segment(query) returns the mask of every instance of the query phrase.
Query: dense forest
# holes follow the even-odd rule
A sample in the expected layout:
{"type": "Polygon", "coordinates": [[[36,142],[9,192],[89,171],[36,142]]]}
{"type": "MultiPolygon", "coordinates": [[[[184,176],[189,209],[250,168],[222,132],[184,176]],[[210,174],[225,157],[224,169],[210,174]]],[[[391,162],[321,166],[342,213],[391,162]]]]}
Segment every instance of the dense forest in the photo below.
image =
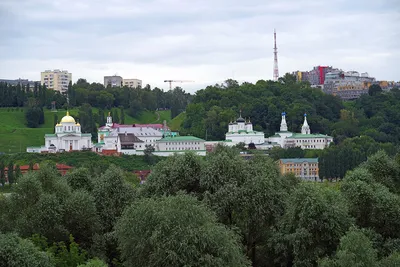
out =
{"type": "Polygon", "coordinates": [[[282,176],[273,160],[269,157],[258,155],[246,160],[235,149],[219,146],[216,151],[202,158],[191,153],[171,156],[157,164],[145,184],[127,183],[123,171],[112,165],[103,173],[90,172],[87,168],[76,168],[65,176],[60,176],[51,163],[43,164],[39,172],[31,172],[18,178],[18,183],[13,185],[13,193],[7,197],[0,197],[0,261],[5,266],[141,266],[146,267],[171,266],[282,267],[286,266],[307,267],[311,266],[332,267],[360,266],[377,267],[394,267],[400,265],[400,156],[390,157],[383,151],[379,151],[354,170],[348,173],[341,183],[325,183],[303,182],[291,175],[282,176]]]}
{"type": "Polygon", "coordinates": [[[172,90],[164,91],[158,88],[151,88],[149,84],[142,88],[114,87],[105,87],[99,83],[89,83],[84,79],[79,79],[75,84],[70,83],[66,95],[60,93],[56,91],[47,89],[46,87],[36,83],[34,87],[24,86],[19,85],[15,86],[0,82],[0,107],[27,107],[32,109],[36,108],[40,109],[44,107],[51,108],[51,103],[55,100],[57,109],[79,107],[85,104],[102,109],[121,108],[127,109],[131,116],[137,116],[142,110],[156,110],[157,108],[170,109],[172,118],[184,111],[192,96],[179,87],[177,87],[172,90]]]}

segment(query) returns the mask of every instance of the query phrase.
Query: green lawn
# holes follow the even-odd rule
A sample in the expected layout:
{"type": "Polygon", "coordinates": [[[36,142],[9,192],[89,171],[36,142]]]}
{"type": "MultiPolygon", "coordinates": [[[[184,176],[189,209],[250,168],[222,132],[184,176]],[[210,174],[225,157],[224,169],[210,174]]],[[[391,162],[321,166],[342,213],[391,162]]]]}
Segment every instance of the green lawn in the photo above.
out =
{"type": "Polygon", "coordinates": [[[181,129],[181,125],[182,125],[184,120],[186,116],[186,114],[187,113],[183,112],[181,113],[170,121],[168,124],[171,130],[174,131],[179,131],[181,129]]]}
{"type": "MultiPolygon", "coordinates": [[[[44,135],[47,133],[54,133],[54,114],[58,115],[58,122],[66,114],[66,110],[58,110],[56,113],[46,109],[44,111],[45,119],[45,123],[38,128],[26,128],[25,121],[24,109],[8,108],[0,108],[0,119],[2,126],[0,129],[0,152],[9,153],[24,152],[28,146],[40,146],[44,144],[44,135]]],[[[136,118],[130,117],[126,110],[125,115],[125,123],[130,124],[139,123],[143,124],[152,123],[162,123],[166,119],[168,126],[173,127],[169,124],[178,125],[182,123],[179,118],[182,114],[175,118],[171,122],[171,115],[170,111],[158,111],[159,115],[159,120],[157,113],[150,111],[144,111],[136,118]]],[[[78,113],[78,109],[72,109],[69,111],[71,116],[77,117],[78,113]]],[[[93,108],[93,113],[98,113],[98,109],[93,108]]],[[[172,128],[176,130],[180,128],[172,128]]]]}

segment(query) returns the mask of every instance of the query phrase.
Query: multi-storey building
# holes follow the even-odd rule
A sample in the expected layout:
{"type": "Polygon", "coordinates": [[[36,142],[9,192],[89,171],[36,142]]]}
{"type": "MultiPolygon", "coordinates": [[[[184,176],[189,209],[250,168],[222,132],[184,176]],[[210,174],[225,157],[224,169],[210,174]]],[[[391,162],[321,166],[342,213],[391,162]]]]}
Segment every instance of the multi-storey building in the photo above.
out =
{"type": "Polygon", "coordinates": [[[55,69],[57,70],[47,70],[43,72],[41,72],[41,84],[46,86],[48,89],[52,89],[53,90],[58,91],[61,93],[67,93],[69,83],[72,81],[72,74],[65,70],[61,70],[55,69]]]}
{"type": "Polygon", "coordinates": [[[325,77],[327,73],[337,70],[331,66],[316,66],[310,71],[297,71],[292,73],[296,76],[297,81],[306,81],[310,83],[311,85],[316,86],[323,86],[325,81],[325,77]]]}
{"type": "Polygon", "coordinates": [[[123,78],[120,76],[115,75],[113,76],[104,76],[104,86],[107,87],[122,87],[123,85],[123,78]]]}
{"type": "Polygon", "coordinates": [[[346,100],[354,99],[358,98],[363,94],[367,94],[370,85],[375,82],[375,78],[369,76],[368,73],[361,73],[361,75],[355,71],[350,71],[346,72],[337,70],[327,73],[326,76],[325,83],[323,89],[325,93],[334,95],[346,100]]]}
{"type": "Polygon", "coordinates": [[[142,87],[142,80],[136,79],[123,79],[123,86],[126,86],[132,88],[142,87]]]}
{"type": "Polygon", "coordinates": [[[296,176],[307,181],[320,181],[319,176],[319,169],[318,158],[290,158],[286,159],[280,159],[279,164],[280,170],[282,174],[292,173],[296,176]]]}

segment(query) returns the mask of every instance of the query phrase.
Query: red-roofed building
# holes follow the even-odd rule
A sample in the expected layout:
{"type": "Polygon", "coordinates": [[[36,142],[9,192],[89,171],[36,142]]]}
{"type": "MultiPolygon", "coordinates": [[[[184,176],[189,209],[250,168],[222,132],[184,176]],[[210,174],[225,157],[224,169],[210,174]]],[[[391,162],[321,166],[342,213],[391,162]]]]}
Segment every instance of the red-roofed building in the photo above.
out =
{"type": "MultiPolygon", "coordinates": [[[[65,175],[69,170],[73,168],[73,167],[63,164],[61,164],[57,163],[56,166],[57,170],[59,171],[61,175],[65,175]]],[[[28,172],[29,170],[29,165],[22,165],[21,167],[20,165],[21,174],[24,174],[28,172]]],[[[37,171],[40,169],[40,165],[36,163],[36,164],[33,165],[33,170],[31,171],[37,171]]],[[[7,167],[3,170],[5,170],[5,175],[7,182],[8,174],[8,167],[7,167]]],[[[15,167],[14,165],[14,169],[15,171],[15,167]]]]}

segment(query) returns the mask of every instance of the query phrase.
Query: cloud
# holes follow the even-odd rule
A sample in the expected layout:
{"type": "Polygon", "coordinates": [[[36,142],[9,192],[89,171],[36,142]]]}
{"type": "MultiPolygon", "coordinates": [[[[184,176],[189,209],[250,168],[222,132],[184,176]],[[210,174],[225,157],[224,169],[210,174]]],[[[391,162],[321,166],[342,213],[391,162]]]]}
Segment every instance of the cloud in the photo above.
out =
{"type": "Polygon", "coordinates": [[[26,78],[37,80],[44,69],[66,69],[72,72],[74,81],[83,76],[90,81],[102,82],[103,76],[117,73],[127,78],[141,78],[144,83],[168,88],[163,79],[196,80],[193,84],[183,84],[184,88],[190,91],[233,77],[238,80],[254,82],[260,79],[272,79],[273,29],[277,29],[280,74],[297,70],[307,70],[317,65],[330,65],[347,70],[356,70],[369,73],[379,79],[400,80],[400,71],[396,64],[400,59],[398,44],[400,40],[400,16],[399,5],[396,0],[371,1],[356,1],[334,0],[330,1],[302,0],[265,1],[259,0],[194,0],[190,1],[168,0],[116,0],[112,1],[100,0],[74,1],[60,0],[1,0],[0,6],[0,72],[3,78],[26,78]]]}

